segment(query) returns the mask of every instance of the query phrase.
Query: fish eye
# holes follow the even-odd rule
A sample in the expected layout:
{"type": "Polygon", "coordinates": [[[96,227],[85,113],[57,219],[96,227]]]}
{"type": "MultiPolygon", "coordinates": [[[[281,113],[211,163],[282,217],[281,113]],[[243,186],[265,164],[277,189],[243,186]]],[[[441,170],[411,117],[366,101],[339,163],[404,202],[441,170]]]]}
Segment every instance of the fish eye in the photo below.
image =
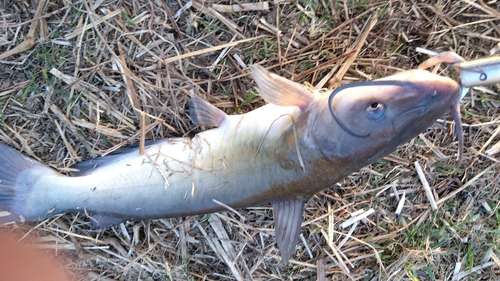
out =
{"type": "Polygon", "coordinates": [[[372,102],[367,108],[368,117],[371,119],[377,120],[383,117],[385,113],[385,108],[384,104],[377,102],[372,102]]]}

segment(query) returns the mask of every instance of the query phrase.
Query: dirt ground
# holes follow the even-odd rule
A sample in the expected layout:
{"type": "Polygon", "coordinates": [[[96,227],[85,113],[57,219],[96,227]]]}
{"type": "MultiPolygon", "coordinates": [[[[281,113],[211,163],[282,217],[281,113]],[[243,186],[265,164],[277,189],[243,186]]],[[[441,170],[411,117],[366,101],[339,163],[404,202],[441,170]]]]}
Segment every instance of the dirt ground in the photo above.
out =
{"type": "MultiPolygon", "coordinates": [[[[367,81],[417,67],[433,52],[453,51],[468,60],[497,55],[500,48],[500,1],[449,0],[425,1],[276,1],[272,2],[159,0],[20,1],[0,0],[0,140],[63,173],[80,161],[108,153],[144,139],[191,136],[200,130],[188,118],[188,103],[191,96],[198,95],[229,114],[245,113],[266,104],[254,89],[255,84],[246,66],[257,63],[284,77],[313,87],[329,89],[354,81],[367,81]]],[[[283,265],[275,242],[271,206],[258,206],[242,210],[190,217],[131,222],[103,230],[94,229],[83,214],[58,215],[37,223],[7,224],[4,231],[26,234],[50,255],[59,258],[76,280],[500,280],[500,197],[499,193],[500,111],[499,86],[473,87],[461,103],[465,147],[463,161],[457,166],[458,145],[455,124],[447,114],[433,126],[393,153],[393,157],[380,160],[317,194],[307,202],[300,238],[293,258],[288,265],[283,265]],[[418,160],[437,203],[437,210],[432,210],[414,165],[418,160]],[[341,224],[358,212],[375,211],[354,227],[341,228],[341,224]],[[400,214],[396,214],[399,203],[404,204],[400,214]]],[[[443,65],[437,73],[457,79],[454,70],[443,65]]]]}

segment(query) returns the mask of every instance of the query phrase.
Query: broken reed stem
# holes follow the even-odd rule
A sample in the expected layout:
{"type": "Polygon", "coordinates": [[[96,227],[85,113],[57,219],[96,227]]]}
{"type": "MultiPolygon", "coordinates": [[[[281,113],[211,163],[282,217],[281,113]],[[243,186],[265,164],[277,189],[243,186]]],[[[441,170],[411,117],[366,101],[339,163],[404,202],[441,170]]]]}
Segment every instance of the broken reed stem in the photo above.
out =
{"type": "Polygon", "coordinates": [[[425,191],[427,197],[431,206],[432,210],[437,210],[438,208],[431,189],[423,171],[417,160],[414,164],[420,180],[425,191]]]}
{"type": "Polygon", "coordinates": [[[31,24],[28,32],[23,42],[14,48],[1,54],[0,55],[0,60],[1,60],[30,49],[35,45],[35,33],[41,19],[40,17],[45,6],[46,0],[39,0],[34,16],[35,19],[31,24]]]}

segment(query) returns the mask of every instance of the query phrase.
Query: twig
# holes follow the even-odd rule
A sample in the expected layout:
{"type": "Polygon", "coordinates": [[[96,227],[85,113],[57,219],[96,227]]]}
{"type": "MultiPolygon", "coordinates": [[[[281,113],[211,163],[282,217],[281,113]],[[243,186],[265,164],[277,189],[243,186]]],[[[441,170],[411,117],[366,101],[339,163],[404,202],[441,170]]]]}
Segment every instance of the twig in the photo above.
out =
{"type": "Polygon", "coordinates": [[[369,34],[378,21],[376,12],[369,18],[367,23],[362,33],[358,38],[354,45],[349,51],[354,51],[350,57],[342,64],[337,72],[334,77],[330,78],[333,73],[332,71],[321,80],[315,87],[315,89],[323,88],[327,81],[329,82],[329,88],[336,88],[339,84],[345,74],[357,57],[369,34]]]}
{"type": "Polygon", "coordinates": [[[35,42],[34,36],[38,25],[41,19],[40,16],[42,12],[45,5],[46,0],[40,0],[38,4],[37,9],[35,12],[34,17],[36,20],[31,23],[30,28],[26,36],[24,41],[14,48],[1,54],[0,55],[0,60],[2,60],[9,57],[14,55],[25,51],[30,49],[34,46],[35,42]]]}
{"type": "Polygon", "coordinates": [[[435,210],[438,208],[432,192],[428,182],[422,169],[420,165],[417,160],[414,164],[420,180],[424,189],[432,209],[435,210]]]}
{"type": "Polygon", "coordinates": [[[164,62],[166,64],[177,61],[187,58],[204,54],[212,52],[229,47],[235,46],[239,44],[256,40],[257,40],[262,38],[266,36],[257,36],[259,37],[255,37],[241,40],[212,47],[179,55],[165,59],[164,62]]]}

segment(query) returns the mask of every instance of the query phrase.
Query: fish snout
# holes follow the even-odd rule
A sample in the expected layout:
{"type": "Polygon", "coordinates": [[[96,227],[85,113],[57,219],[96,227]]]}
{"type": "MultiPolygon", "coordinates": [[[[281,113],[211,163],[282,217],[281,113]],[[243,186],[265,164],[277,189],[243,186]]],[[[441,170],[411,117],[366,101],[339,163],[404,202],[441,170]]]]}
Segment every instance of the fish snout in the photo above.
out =
{"type": "Polygon", "coordinates": [[[423,130],[432,124],[438,118],[447,112],[454,101],[460,95],[461,87],[457,82],[447,77],[440,76],[423,70],[414,70],[392,77],[407,82],[412,86],[404,91],[407,92],[403,95],[408,95],[408,101],[405,102],[406,106],[400,106],[400,111],[397,118],[393,118],[393,129],[398,129],[409,125],[419,127],[418,130],[423,130]],[[417,121],[409,124],[409,120],[417,121]]]}
{"type": "Polygon", "coordinates": [[[425,70],[417,69],[403,72],[380,80],[388,80],[409,82],[417,88],[417,93],[423,95],[424,99],[430,100],[430,102],[442,102],[448,105],[450,105],[456,96],[460,93],[461,87],[458,83],[450,78],[431,73],[425,70]]]}

